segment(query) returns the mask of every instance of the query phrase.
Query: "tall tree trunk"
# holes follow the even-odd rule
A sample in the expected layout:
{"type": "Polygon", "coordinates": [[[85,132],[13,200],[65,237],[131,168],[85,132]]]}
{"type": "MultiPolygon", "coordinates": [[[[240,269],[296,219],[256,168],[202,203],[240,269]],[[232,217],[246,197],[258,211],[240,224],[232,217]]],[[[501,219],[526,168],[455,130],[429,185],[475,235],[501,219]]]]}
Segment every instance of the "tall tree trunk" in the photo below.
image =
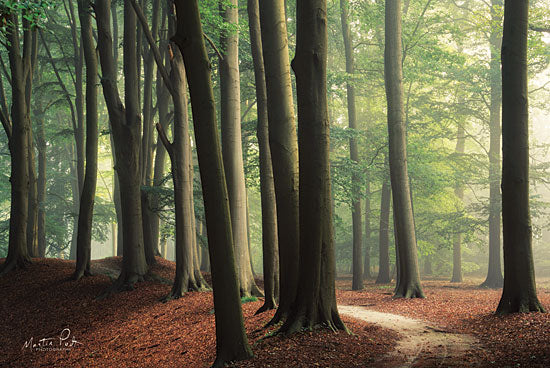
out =
{"type": "MultiPolygon", "coordinates": [[[[501,106],[501,81],[499,57],[498,50],[499,52],[502,40],[497,27],[493,27],[489,39],[491,55],[490,66],[490,93],[489,122],[490,138],[489,161],[489,180],[490,184],[489,205],[489,256],[488,271],[486,279],[481,285],[482,287],[495,288],[500,288],[503,284],[503,278],[501,268],[501,204],[500,181],[500,158],[501,122],[500,118],[501,106]]],[[[500,24],[501,20],[501,12],[502,0],[492,0],[491,5],[491,18],[492,24],[500,24]]]]}
{"type": "Polygon", "coordinates": [[[273,177],[273,168],[269,143],[267,97],[264,61],[262,49],[261,31],[259,15],[259,5],[258,0],[248,0],[247,6],[252,55],[254,66],[257,106],[257,134],[259,149],[260,183],[261,191],[262,221],[263,276],[264,280],[264,304],[257,310],[256,314],[276,308],[278,296],[275,285],[279,283],[277,221],[275,191],[273,177]]]}
{"type": "Polygon", "coordinates": [[[388,118],[390,173],[392,190],[396,241],[399,253],[399,281],[394,296],[407,298],[424,297],[420,283],[412,205],[407,167],[406,130],[404,115],[402,73],[401,9],[401,0],[386,0],[385,19],[385,41],[384,64],[388,118]]]}
{"type": "Polygon", "coordinates": [[[85,176],[80,201],[80,206],[78,220],[78,226],[76,264],[76,268],[72,278],[77,280],[84,276],[90,275],[91,246],[92,236],[92,223],[97,179],[98,151],[98,121],[97,98],[97,58],[94,45],[92,30],[91,18],[92,4],[91,0],[82,0],[78,2],[78,10],[81,27],[81,40],[86,66],[86,159],[85,176]]]}
{"type": "Polygon", "coordinates": [[[24,34],[23,54],[21,55],[20,44],[18,15],[12,12],[9,16],[7,37],[8,43],[7,47],[10,65],[12,90],[11,125],[4,125],[7,134],[11,160],[11,199],[8,253],[5,261],[0,268],[0,276],[16,268],[24,268],[30,261],[27,246],[27,224],[29,185],[28,162],[28,151],[29,133],[31,129],[30,119],[27,113],[25,90],[25,75],[30,69],[30,28],[27,21],[23,20],[24,34]]]}
{"type": "Polygon", "coordinates": [[[367,179],[366,183],[365,196],[365,249],[363,269],[363,278],[368,279],[372,277],[371,270],[371,255],[370,257],[371,244],[370,240],[371,234],[371,226],[370,222],[371,214],[370,200],[371,196],[370,187],[370,180],[367,179]]]}
{"type": "Polygon", "coordinates": [[[503,112],[502,127],[503,149],[502,194],[504,257],[504,284],[502,296],[497,309],[498,315],[517,312],[545,312],[536,295],[535,275],[532,250],[532,230],[529,209],[529,146],[527,52],[528,16],[529,0],[505,0],[502,52],[502,94],[503,112]]]}
{"type": "MultiPolygon", "coordinates": [[[[461,247],[462,235],[460,232],[456,232],[453,236],[453,270],[451,282],[454,283],[458,283],[463,281],[462,272],[462,266],[461,247]]],[[[457,141],[455,151],[458,155],[463,155],[465,151],[465,133],[464,126],[460,123],[458,124],[457,141]]],[[[455,195],[460,202],[457,207],[457,211],[462,205],[464,191],[463,187],[461,183],[456,183],[454,190],[455,195]]]]}
{"type": "MultiPolygon", "coordinates": [[[[363,287],[363,261],[361,256],[362,238],[362,230],[360,192],[359,175],[354,171],[352,174],[352,191],[351,193],[353,241],[352,274],[352,290],[361,290],[363,287]]],[[[353,77],[354,69],[354,61],[352,40],[348,18],[349,8],[349,4],[348,0],[340,0],[341,22],[345,53],[346,61],[346,72],[349,78],[353,77]]],[[[347,90],[347,101],[349,128],[353,131],[350,140],[350,158],[351,162],[357,164],[359,160],[358,153],[357,140],[353,132],[357,131],[357,124],[355,100],[355,91],[353,81],[346,82],[347,90]]]]}
{"type": "MultiPolygon", "coordinates": [[[[152,105],[152,99],[154,64],[153,52],[150,46],[145,54],[143,66],[144,70],[143,97],[143,130],[140,154],[140,162],[142,177],[142,185],[150,187],[153,183],[153,152],[152,148],[153,144],[153,127],[152,120],[153,116],[152,105]]],[[[153,218],[153,214],[151,208],[151,196],[147,191],[142,190],[141,198],[142,204],[142,218],[144,238],[144,243],[146,260],[149,266],[156,263],[155,256],[159,254],[158,249],[158,238],[154,235],[152,226],[153,218]]],[[[154,0],[152,6],[153,11],[152,14],[151,33],[154,39],[158,38],[160,7],[160,0],[154,0]]]]}
{"type": "Polygon", "coordinates": [[[387,175],[384,179],[381,191],[380,224],[379,222],[379,269],[376,284],[383,284],[391,282],[389,258],[389,222],[391,198],[391,187],[387,175]]]}
{"type": "Polygon", "coordinates": [[[295,57],[292,63],[297,82],[299,157],[299,215],[300,225],[299,276],[297,293],[288,317],[279,330],[284,333],[292,333],[302,329],[322,326],[334,330],[347,330],[338,313],[335,294],[335,271],[334,238],[332,218],[329,151],[329,126],[326,83],[327,49],[327,23],[326,0],[298,0],[297,5],[297,44],[295,57]]]}
{"type": "Polygon", "coordinates": [[[266,82],[270,150],[271,150],[276,200],[277,226],[279,249],[279,268],[280,284],[279,307],[270,324],[274,324],[286,319],[296,295],[298,275],[299,243],[299,231],[298,152],[290,72],[285,5],[283,0],[275,0],[259,2],[262,43],[262,48],[264,59],[266,82]]]}
{"type": "Polygon", "coordinates": [[[35,114],[37,125],[37,135],[36,135],[38,155],[38,174],[37,183],[38,205],[37,234],[38,257],[45,258],[46,248],[46,217],[44,205],[46,198],[46,144],[44,128],[44,119],[42,107],[39,105],[35,114]]]}
{"type": "MultiPolygon", "coordinates": [[[[31,128],[28,137],[28,147],[29,151],[28,158],[29,189],[27,227],[27,244],[28,252],[30,257],[37,257],[38,253],[37,225],[38,223],[38,198],[37,179],[34,141],[31,122],[31,128]]],[[[30,36],[31,38],[30,59],[30,68],[26,76],[25,85],[26,112],[30,120],[31,110],[31,101],[33,76],[37,61],[38,49],[38,42],[37,32],[33,31],[30,36]]]]}
{"type": "Polygon", "coordinates": [[[184,295],[186,291],[200,290],[195,280],[194,265],[194,244],[195,230],[192,222],[193,210],[192,196],[189,192],[191,188],[191,177],[189,169],[190,153],[187,114],[187,89],[183,60],[180,51],[175,48],[173,58],[171,62],[171,73],[170,78],[173,86],[174,114],[174,140],[171,144],[162,129],[158,126],[159,136],[162,140],[170,157],[174,190],[175,214],[176,219],[175,234],[175,244],[176,274],[171,291],[164,299],[165,301],[178,298],[184,295]]]}
{"type": "Polygon", "coordinates": [[[211,265],[216,327],[216,354],[215,367],[222,367],[226,362],[251,358],[252,354],[244,329],[239,292],[239,288],[233,252],[233,240],[228,196],[218,134],[216,124],[215,104],[213,94],[209,63],[204,42],[197,1],[176,0],[177,30],[173,39],[178,45],[183,56],[190,90],[194,127],[203,192],[209,243],[209,252],[211,265]]]}
{"type": "MultiPolygon", "coordinates": [[[[220,42],[226,53],[219,63],[221,106],[221,131],[223,160],[228,189],[233,237],[234,241],[236,263],[240,287],[240,292],[243,297],[251,295],[260,296],[261,292],[255,284],[250,263],[247,235],[246,220],[246,193],[242,149],[240,119],[240,84],[238,50],[238,32],[232,32],[221,36],[220,42]]],[[[238,26],[238,0],[231,0],[231,6],[221,5],[223,21],[238,26]]]]}
{"type": "Polygon", "coordinates": [[[123,236],[123,256],[121,273],[118,279],[103,295],[126,289],[132,289],[135,283],[142,280],[147,271],[144,250],[141,215],[139,155],[141,125],[138,108],[139,102],[138,98],[136,38],[136,16],[130,4],[124,3],[124,63],[125,105],[121,102],[116,84],[116,70],[112,52],[112,41],[109,22],[110,0],[98,0],[95,5],[98,34],[98,47],[102,69],[102,85],[108,112],[115,145],[116,163],[115,168],[118,174],[120,188],[123,236]]]}

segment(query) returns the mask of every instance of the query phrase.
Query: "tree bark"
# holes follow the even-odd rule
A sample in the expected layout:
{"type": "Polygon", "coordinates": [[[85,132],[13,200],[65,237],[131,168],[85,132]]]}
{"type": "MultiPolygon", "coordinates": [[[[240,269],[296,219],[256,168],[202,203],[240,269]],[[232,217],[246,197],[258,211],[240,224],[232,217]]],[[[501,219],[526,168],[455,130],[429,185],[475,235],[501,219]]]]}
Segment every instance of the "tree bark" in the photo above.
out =
{"type": "Polygon", "coordinates": [[[273,170],[271,154],[269,143],[267,98],[264,61],[262,49],[261,31],[259,15],[259,5],[258,0],[248,0],[247,5],[252,57],[253,58],[256,90],[257,110],[257,134],[259,149],[260,183],[261,191],[262,221],[263,276],[264,280],[264,304],[257,310],[256,314],[276,308],[278,296],[276,292],[279,281],[277,223],[275,191],[273,177],[273,170]]]}
{"type": "MultiPolygon", "coordinates": [[[[453,235],[453,269],[451,283],[458,283],[463,281],[462,272],[462,265],[461,248],[462,234],[458,232],[453,235]]],[[[460,123],[458,124],[457,139],[455,153],[459,155],[463,155],[465,151],[465,133],[464,126],[460,123]]],[[[461,183],[455,183],[454,194],[460,202],[459,206],[457,206],[457,211],[462,204],[463,199],[464,195],[464,191],[463,187],[461,183]]]]}
{"type": "Polygon", "coordinates": [[[209,243],[209,252],[212,269],[212,275],[217,341],[215,367],[222,367],[226,362],[251,358],[252,354],[244,329],[239,293],[239,289],[233,251],[233,240],[228,196],[218,134],[216,127],[215,105],[210,74],[210,64],[205,48],[197,1],[176,0],[177,30],[173,39],[179,47],[183,56],[190,90],[194,127],[203,192],[209,243]]]}
{"type": "Polygon", "coordinates": [[[381,191],[380,223],[379,226],[379,269],[377,278],[375,284],[385,284],[391,282],[389,258],[389,220],[390,214],[391,192],[391,188],[388,177],[385,177],[383,183],[381,191]]]}
{"type": "MultiPolygon", "coordinates": [[[[221,36],[220,42],[225,53],[219,63],[221,111],[221,132],[223,160],[229,197],[232,229],[235,251],[235,256],[241,296],[245,297],[251,295],[258,296],[262,295],[255,283],[250,263],[246,223],[246,193],[242,149],[240,119],[240,84],[238,50],[238,32],[232,32],[221,36]]],[[[231,0],[231,6],[220,5],[223,19],[229,24],[238,25],[238,0],[231,0]]]]}
{"type": "Polygon", "coordinates": [[[296,76],[298,109],[299,165],[299,206],[300,236],[298,289],[288,317],[279,330],[282,333],[294,333],[304,328],[325,327],[334,330],[347,330],[338,313],[335,294],[335,264],[331,198],[329,150],[329,126],[326,83],[327,51],[327,25],[326,0],[297,0],[297,40],[296,53],[292,65],[296,76]]]}
{"type": "Polygon", "coordinates": [[[266,80],[267,99],[270,150],[271,150],[276,200],[277,226],[279,253],[279,265],[280,287],[279,306],[275,315],[269,324],[275,324],[286,319],[296,295],[298,275],[299,243],[299,231],[298,152],[290,72],[285,5],[283,0],[259,1],[262,43],[266,80]]]}
{"type": "Polygon", "coordinates": [[[97,58],[94,45],[91,20],[92,5],[91,0],[82,0],[77,3],[81,27],[81,36],[86,68],[86,162],[84,182],[81,195],[78,219],[78,228],[76,258],[76,268],[72,278],[78,281],[81,277],[91,275],[90,269],[93,213],[97,179],[98,151],[98,121],[97,98],[97,58]]]}
{"type": "MultiPolygon", "coordinates": [[[[20,51],[19,22],[17,13],[7,14],[9,18],[7,36],[8,44],[7,49],[10,63],[12,92],[11,115],[11,126],[5,126],[11,158],[11,198],[8,252],[5,262],[0,267],[0,276],[18,268],[25,268],[30,261],[27,246],[27,232],[28,198],[29,193],[28,154],[29,133],[31,129],[30,118],[27,112],[25,90],[25,77],[30,69],[30,30],[26,29],[24,33],[23,55],[20,51]]],[[[23,26],[30,27],[24,19],[23,26]]]]}
{"type": "MultiPolygon", "coordinates": [[[[501,159],[500,155],[501,129],[500,123],[501,101],[501,82],[500,67],[498,51],[500,48],[502,40],[497,27],[492,27],[491,33],[489,39],[491,55],[490,66],[490,93],[489,122],[490,138],[489,161],[489,184],[490,188],[489,201],[489,254],[488,271],[486,279],[480,287],[497,288],[503,287],[503,278],[501,268],[501,204],[500,181],[500,163],[501,159]]],[[[500,16],[501,12],[502,0],[492,0],[491,5],[491,24],[500,24],[501,20],[500,16]]]]}
{"type": "Polygon", "coordinates": [[[504,284],[502,296],[497,309],[497,314],[505,314],[517,312],[545,312],[536,295],[535,275],[532,250],[532,230],[529,209],[529,143],[527,57],[528,12],[529,0],[505,0],[502,48],[502,96],[503,108],[502,131],[503,145],[502,202],[504,253],[504,284]]]}
{"type": "Polygon", "coordinates": [[[112,52],[113,48],[109,22],[110,0],[97,0],[95,6],[98,29],[98,47],[102,69],[102,78],[101,82],[109,115],[115,149],[116,160],[115,167],[119,177],[123,235],[123,253],[122,268],[120,276],[110,288],[105,291],[104,296],[120,290],[133,289],[135,282],[142,281],[147,271],[144,250],[141,214],[139,156],[141,125],[138,108],[138,96],[136,38],[136,16],[130,4],[124,3],[124,63],[125,105],[121,102],[116,84],[116,70],[112,52]]]}
{"type": "Polygon", "coordinates": [[[396,242],[399,253],[399,261],[398,286],[395,291],[394,297],[402,297],[407,298],[424,297],[420,283],[416,244],[416,239],[407,165],[406,136],[406,128],[404,118],[402,72],[401,11],[401,0],[386,0],[385,19],[385,41],[384,64],[388,119],[390,171],[393,201],[394,217],[396,233],[396,242]]]}
{"type": "MultiPolygon", "coordinates": [[[[362,229],[360,193],[359,175],[354,171],[352,174],[352,192],[351,192],[353,248],[352,267],[352,290],[361,290],[363,287],[363,261],[361,256],[362,238],[362,229]]],[[[352,40],[348,18],[349,8],[349,0],[340,0],[341,22],[345,53],[346,63],[346,72],[349,78],[353,77],[354,69],[354,61],[352,40]]],[[[349,128],[355,132],[357,129],[357,124],[355,100],[355,91],[353,81],[347,81],[346,85],[347,89],[347,101],[349,128]]],[[[359,159],[357,141],[353,133],[350,139],[350,158],[351,162],[357,165],[359,159]]]]}
{"type": "Polygon", "coordinates": [[[371,228],[370,219],[371,215],[370,200],[371,195],[370,188],[370,180],[367,179],[366,183],[365,196],[365,239],[364,241],[365,245],[365,249],[363,269],[363,278],[368,279],[372,278],[371,269],[371,255],[370,257],[371,244],[370,240],[371,236],[371,228]]]}
{"type": "Polygon", "coordinates": [[[39,106],[35,115],[37,123],[37,135],[36,135],[38,155],[38,176],[37,180],[38,206],[37,231],[38,257],[44,258],[46,253],[46,217],[44,205],[46,198],[46,144],[44,128],[44,119],[42,107],[39,106]]]}

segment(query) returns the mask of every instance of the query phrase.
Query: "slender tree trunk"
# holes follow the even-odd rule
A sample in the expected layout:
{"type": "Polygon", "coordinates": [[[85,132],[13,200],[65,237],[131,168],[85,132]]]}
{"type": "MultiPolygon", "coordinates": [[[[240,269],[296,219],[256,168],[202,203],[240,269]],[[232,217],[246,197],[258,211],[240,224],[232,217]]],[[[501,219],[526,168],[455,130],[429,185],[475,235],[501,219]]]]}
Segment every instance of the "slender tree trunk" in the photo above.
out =
{"type": "Polygon", "coordinates": [[[528,16],[529,0],[505,0],[502,52],[502,92],[503,112],[502,127],[503,149],[502,194],[504,257],[504,284],[502,296],[497,309],[498,315],[517,312],[545,312],[536,295],[535,275],[532,250],[532,230],[529,209],[529,146],[527,52],[528,16]]]}
{"type": "Polygon", "coordinates": [[[39,113],[35,113],[37,124],[37,139],[38,161],[38,177],[37,182],[38,204],[37,233],[38,253],[38,257],[45,258],[46,250],[46,217],[44,205],[46,198],[46,143],[44,129],[44,118],[41,105],[38,109],[39,113]]]}
{"type": "Polygon", "coordinates": [[[423,297],[419,275],[413,213],[407,166],[406,137],[406,128],[404,118],[402,73],[401,20],[401,0],[386,0],[385,21],[385,51],[384,56],[388,119],[390,170],[393,200],[394,218],[399,255],[399,281],[394,296],[408,298],[423,297]]]}
{"type": "MultiPolygon", "coordinates": [[[[238,52],[238,32],[232,32],[221,37],[220,42],[225,52],[224,58],[219,61],[220,70],[221,120],[222,148],[223,160],[229,197],[232,228],[234,242],[236,263],[240,287],[240,292],[243,297],[251,295],[260,296],[261,292],[255,284],[250,263],[247,235],[246,220],[246,193],[243,162],[240,121],[240,84],[238,52]]],[[[238,0],[232,0],[230,6],[221,5],[224,21],[234,25],[238,25],[238,0]]]]}
{"type": "MultiPolygon", "coordinates": [[[[458,283],[463,281],[462,272],[461,241],[462,239],[462,234],[458,232],[453,235],[453,270],[451,282],[454,283],[458,283]]],[[[457,141],[455,151],[458,155],[463,155],[465,151],[465,133],[463,124],[458,124],[457,141]]],[[[462,205],[464,191],[463,187],[461,183],[456,183],[454,190],[455,195],[460,202],[459,207],[457,205],[457,211],[462,205]]]]}
{"type": "Polygon", "coordinates": [[[176,48],[171,64],[171,81],[174,88],[174,140],[171,144],[163,131],[158,125],[159,135],[163,141],[170,158],[174,188],[175,215],[176,219],[175,234],[175,245],[176,273],[171,292],[165,297],[164,301],[180,298],[185,292],[199,290],[195,281],[194,266],[194,244],[195,230],[192,222],[193,208],[192,197],[189,192],[191,178],[189,169],[190,155],[187,116],[187,98],[185,73],[181,53],[176,48]]]}
{"type": "Polygon", "coordinates": [[[285,5],[283,0],[259,1],[262,42],[262,47],[265,68],[269,127],[269,138],[273,169],[276,198],[277,227],[279,247],[279,265],[280,287],[279,307],[270,324],[275,324],[286,319],[296,295],[298,275],[299,243],[299,231],[298,152],[290,72],[285,5]]]}
{"type": "Polygon", "coordinates": [[[292,333],[302,329],[322,326],[334,330],[347,330],[338,313],[335,294],[335,271],[334,238],[332,217],[329,153],[329,126],[326,83],[327,49],[327,23],[326,0],[298,0],[297,5],[297,42],[296,53],[292,65],[297,81],[299,156],[299,190],[300,249],[299,256],[299,278],[295,301],[292,305],[289,316],[279,330],[283,333],[292,333]]]}
{"type": "MultiPolygon", "coordinates": [[[[500,115],[501,109],[501,84],[500,67],[498,51],[500,48],[502,40],[498,30],[496,28],[491,31],[489,42],[491,51],[490,70],[490,87],[491,89],[489,117],[490,142],[489,157],[489,180],[490,184],[489,205],[489,256],[488,271],[486,279],[481,285],[482,287],[495,288],[500,288],[503,284],[503,278],[501,268],[501,204],[500,181],[500,163],[501,159],[500,155],[501,125],[500,115]]],[[[492,0],[491,5],[491,17],[493,25],[501,22],[501,12],[502,0],[492,0]]]]}
{"type": "Polygon", "coordinates": [[[115,283],[103,295],[121,290],[132,289],[135,283],[142,280],[147,271],[147,265],[145,259],[141,216],[139,154],[141,126],[139,115],[137,89],[136,16],[130,4],[124,3],[124,65],[125,87],[125,105],[121,102],[116,84],[116,70],[112,53],[113,48],[109,22],[110,0],[97,0],[95,6],[98,29],[98,47],[102,69],[102,86],[109,115],[115,149],[116,159],[115,168],[118,174],[120,190],[123,236],[123,257],[121,274],[115,283]]]}
{"type": "Polygon", "coordinates": [[[263,305],[257,310],[256,314],[276,308],[278,296],[275,292],[276,290],[275,284],[279,283],[278,270],[278,249],[277,226],[276,204],[272,162],[269,144],[267,98],[264,62],[262,48],[261,31],[259,15],[259,5],[258,0],[248,0],[247,4],[252,56],[254,65],[258,120],[257,133],[259,152],[260,179],[262,214],[262,237],[264,292],[265,297],[263,305]]]}
{"type": "Polygon", "coordinates": [[[228,196],[221,154],[219,137],[217,133],[215,108],[209,63],[204,42],[197,1],[176,0],[177,30],[173,39],[178,45],[183,56],[190,90],[194,127],[203,192],[209,243],[209,252],[212,269],[212,275],[216,328],[216,358],[213,367],[222,367],[226,362],[246,359],[252,356],[244,329],[239,293],[239,288],[233,252],[233,240],[228,196]]]}
{"type": "MultiPolygon", "coordinates": [[[[352,207],[353,250],[352,267],[352,290],[361,290],[363,287],[363,264],[361,254],[362,241],[361,220],[361,210],[359,177],[355,171],[352,175],[352,191],[351,195],[352,207]]],[[[341,22],[346,61],[346,72],[351,79],[354,72],[354,61],[352,40],[348,18],[349,9],[349,4],[348,0],[340,0],[341,22]]],[[[357,124],[355,100],[355,91],[353,82],[347,81],[347,100],[349,128],[355,131],[357,130],[357,124]]],[[[353,134],[350,140],[350,159],[353,163],[357,164],[359,160],[358,153],[357,140],[353,134]]]]}
{"type": "Polygon", "coordinates": [[[376,284],[383,284],[391,282],[389,258],[389,221],[391,197],[391,188],[388,177],[384,178],[384,179],[381,191],[381,201],[379,233],[379,269],[376,284]]]}
{"type": "Polygon", "coordinates": [[[38,257],[38,240],[37,236],[38,224],[38,198],[37,177],[35,165],[35,153],[32,130],[30,128],[28,138],[28,147],[29,151],[28,155],[29,185],[28,208],[27,229],[27,243],[28,253],[30,257],[38,257]]]}
{"type": "Polygon", "coordinates": [[[72,278],[77,280],[84,276],[90,275],[91,246],[92,236],[92,223],[97,179],[98,149],[98,121],[97,98],[97,58],[94,45],[92,30],[91,17],[92,5],[91,0],[82,0],[78,2],[78,10],[81,26],[82,46],[84,54],[86,67],[86,159],[85,176],[80,201],[80,207],[78,219],[78,226],[76,264],[76,268],[72,278]]]}
{"type": "Polygon", "coordinates": [[[370,180],[367,179],[366,183],[365,196],[365,249],[363,269],[363,278],[368,279],[372,278],[371,269],[371,255],[370,257],[371,243],[370,239],[371,237],[371,226],[370,222],[371,214],[370,200],[371,196],[370,189],[370,180]]]}
{"type": "MultiPolygon", "coordinates": [[[[25,79],[25,74],[30,68],[30,59],[29,30],[25,31],[23,50],[23,55],[20,49],[18,14],[13,13],[8,14],[10,30],[6,33],[9,44],[7,48],[9,57],[12,82],[11,126],[6,127],[11,160],[11,198],[10,221],[8,252],[5,262],[0,267],[0,276],[16,268],[24,268],[30,261],[27,246],[27,224],[29,185],[28,162],[28,151],[29,133],[31,128],[29,116],[26,112],[25,79]]],[[[27,22],[23,20],[23,26],[28,26],[27,22]]]]}

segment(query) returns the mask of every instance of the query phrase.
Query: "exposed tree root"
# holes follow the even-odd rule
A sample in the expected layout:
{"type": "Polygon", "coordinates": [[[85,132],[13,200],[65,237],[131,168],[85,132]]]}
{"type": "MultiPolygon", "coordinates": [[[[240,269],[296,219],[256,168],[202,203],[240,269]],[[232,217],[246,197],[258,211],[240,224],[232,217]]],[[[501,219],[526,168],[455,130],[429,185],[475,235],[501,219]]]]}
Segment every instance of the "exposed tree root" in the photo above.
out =
{"type": "Polygon", "coordinates": [[[503,277],[499,277],[489,277],[479,286],[480,288],[499,289],[503,287],[504,281],[503,277]]]}
{"type": "Polygon", "coordinates": [[[276,309],[277,307],[277,305],[273,297],[265,297],[264,303],[255,313],[255,315],[257,315],[266,311],[276,309]]]}
{"type": "Polygon", "coordinates": [[[420,286],[415,284],[409,284],[405,283],[405,284],[401,283],[398,288],[396,288],[393,298],[425,298],[425,296],[420,286]]]}
{"type": "Polygon", "coordinates": [[[76,270],[70,278],[70,279],[74,281],[78,281],[84,277],[89,277],[95,275],[89,271],[91,270],[81,269],[83,270],[76,270]]]}
{"type": "Polygon", "coordinates": [[[12,271],[19,269],[26,269],[28,265],[32,263],[30,258],[28,257],[13,257],[10,259],[8,258],[0,267],[0,276],[2,276],[11,272],[12,271]]]}
{"type": "Polygon", "coordinates": [[[296,332],[305,331],[310,331],[320,329],[328,329],[334,332],[340,330],[349,334],[350,332],[340,318],[337,310],[332,310],[328,316],[323,313],[319,313],[313,318],[307,317],[313,313],[299,312],[291,313],[276,333],[279,334],[288,335],[296,332]]]}
{"type": "Polygon", "coordinates": [[[503,296],[500,301],[496,311],[496,315],[504,315],[513,313],[546,312],[544,308],[541,304],[536,296],[532,297],[527,296],[521,297],[515,297],[503,296]]]}

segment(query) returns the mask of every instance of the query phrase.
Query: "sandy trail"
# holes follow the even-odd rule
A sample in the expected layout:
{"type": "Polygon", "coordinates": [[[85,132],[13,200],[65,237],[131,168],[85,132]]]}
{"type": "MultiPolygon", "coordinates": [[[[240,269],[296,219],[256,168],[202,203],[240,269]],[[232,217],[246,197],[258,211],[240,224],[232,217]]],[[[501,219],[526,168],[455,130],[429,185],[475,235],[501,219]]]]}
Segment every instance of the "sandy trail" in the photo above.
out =
{"type": "Polygon", "coordinates": [[[398,332],[402,337],[397,343],[397,349],[381,360],[384,366],[401,367],[409,367],[417,363],[421,366],[423,361],[428,366],[442,366],[457,365],[457,359],[476,347],[477,342],[473,337],[466,335],[449,333],[431,326],[427,322],[398,315],[369,310],[362,307],[339,305],[338,309],[340,313],[358,319],[398,332]]]}

